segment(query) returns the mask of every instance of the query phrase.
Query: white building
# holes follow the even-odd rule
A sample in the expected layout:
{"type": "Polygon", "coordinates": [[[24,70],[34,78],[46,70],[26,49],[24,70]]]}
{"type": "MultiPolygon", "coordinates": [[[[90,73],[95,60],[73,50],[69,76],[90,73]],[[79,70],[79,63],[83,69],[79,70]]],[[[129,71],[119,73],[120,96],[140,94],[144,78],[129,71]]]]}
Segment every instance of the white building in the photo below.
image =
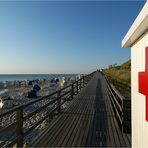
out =
{"type": "Polygon", "coordinates": [[[131,89],[132,95],[132,147],[136,147],[139,148],[143,147],[147,148],[148,146],[148,0],[139,14],[127,33],[122,42],[122,47],[125,48],[131,48],[131,81],[132,91],[131,89]]]}

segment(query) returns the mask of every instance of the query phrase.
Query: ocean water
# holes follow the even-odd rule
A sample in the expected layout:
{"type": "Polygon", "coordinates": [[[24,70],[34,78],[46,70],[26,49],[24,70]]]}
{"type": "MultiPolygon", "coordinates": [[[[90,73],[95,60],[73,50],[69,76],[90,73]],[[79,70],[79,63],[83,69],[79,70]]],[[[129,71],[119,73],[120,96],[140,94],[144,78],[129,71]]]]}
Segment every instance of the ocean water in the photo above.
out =
{"type": "Polygon", "coordinates": [[[72,77],[78,75],[76,74],[11,74],[13,75],[10,74],[8,75],[0,75],[0,82],[13,81],[17,80],[16,81],[28,80],[43,79],[51,78],[66,77],[72,77]]]}

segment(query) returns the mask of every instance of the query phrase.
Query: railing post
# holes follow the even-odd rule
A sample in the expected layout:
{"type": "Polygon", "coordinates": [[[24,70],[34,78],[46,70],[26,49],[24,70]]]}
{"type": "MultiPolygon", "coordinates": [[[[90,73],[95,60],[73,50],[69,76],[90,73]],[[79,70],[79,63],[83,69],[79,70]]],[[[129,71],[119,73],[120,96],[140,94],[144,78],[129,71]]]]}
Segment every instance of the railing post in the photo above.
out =
{"type": "Polygon", "coordinates": [[[17,111],[17,147],[23,147],[23,108],[19,108],[17,111]]]}
{"type": "Polygon", "coordinates": [[[61,111],[61,91],[59,89],[57,96],[58,102],[57,100],[58,108],[57,110],[59,114],[61,111]]]}
{"type": "Polygon", "coordinates": [[[85,84],[87,84],[87,75],[85,78],[85,84]]]}
{"type": "Polygon", "coordinates": [[[131,117],[130,112],[131,114],[131,108],[130,110],[131,106],[130,101],[126,99],[125,99],[123,100],[122,101],[122,132],[127,133],[131,133],[131,117]]]}
{"type": "Polygon", "coordinates": [[[54,115],[54,112],[50,112],[49,115],[48,119],[49,121],[53,119],[54,115]]]}
{"type": "Polygon", "coordinates": [[[87,80],[87,84],[89,81],[90,75],[88,75],[87,80]]]}
{"type": "Polygon", "coordinates": [[[81,90],[82,84],[81,80],[83,79],[80,79],[80,92],[81,90]]]}
{"type": "Polygon", "coordinates": [[[83,75],[83,88],[85,85],[85,77],[83,75]]]}
{"type": "Polygon", "coordinates": [[[79,91],[79,83],[78,85],[79,81],[77,81],[76,85],[77,83],[77,95],[79,91]]]}
{"type": "Polygon", "coordinates": [[[74,84],[72,84],[71,87],[71,99],[73,99],[74,91],[74,84]]]}

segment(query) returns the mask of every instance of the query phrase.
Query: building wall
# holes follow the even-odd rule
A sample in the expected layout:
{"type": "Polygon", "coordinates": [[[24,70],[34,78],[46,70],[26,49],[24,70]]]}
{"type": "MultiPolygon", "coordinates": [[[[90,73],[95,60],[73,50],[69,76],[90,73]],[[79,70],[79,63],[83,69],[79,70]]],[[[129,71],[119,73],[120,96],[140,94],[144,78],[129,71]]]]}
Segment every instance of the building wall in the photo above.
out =
{"type": "Polygon", "coordinates": [[[148,147],[148,122],[146,122],[145,117],[145,97],[144,95],[139,93],[138,90],[138,85],[139,87],[138,80],[138,72],[146,71],[145,70],[145,47],[147,47],[148,45],[148,32],[147,32],[132,46],[131,51],[131,72],[132,94],[132,146],[135,147],[148,147]]]}

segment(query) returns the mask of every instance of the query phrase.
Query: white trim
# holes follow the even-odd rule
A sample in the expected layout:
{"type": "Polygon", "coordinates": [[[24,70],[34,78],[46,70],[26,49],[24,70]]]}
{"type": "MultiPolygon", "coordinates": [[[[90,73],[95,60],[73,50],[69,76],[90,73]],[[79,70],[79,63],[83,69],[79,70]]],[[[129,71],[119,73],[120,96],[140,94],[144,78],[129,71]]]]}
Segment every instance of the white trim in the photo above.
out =
{"type": "Polygon", "coordinates": [[[148,2],[147,0],[144,6],[139,14],[130,28],[126,35],[122,41],[122,47],[126,48],[131,47],[133,43],[137,41],[141,36],[142,35],[148,30],[148,2]]]}

